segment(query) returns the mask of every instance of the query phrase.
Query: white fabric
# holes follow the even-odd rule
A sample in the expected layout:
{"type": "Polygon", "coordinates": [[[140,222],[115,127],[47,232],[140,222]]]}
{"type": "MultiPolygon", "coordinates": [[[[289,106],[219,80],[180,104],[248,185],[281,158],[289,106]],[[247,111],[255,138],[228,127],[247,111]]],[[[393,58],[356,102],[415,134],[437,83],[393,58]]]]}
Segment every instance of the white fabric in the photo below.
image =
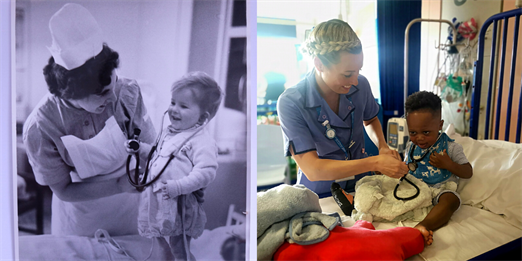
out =
{"type": "MultiPolygon", "coordinates": [[[[395,188],[399,181],[398,179],[394,179],[384,175],[376,175],[374,176],[367,176],[358,181],[355,186],[356,196],[354,199],[355,215],[353,215],[355,220],[378,221],[386,220],[391,221],[397,217],[415,209],[430,207],[432,204],[432,198],[431,191],[427,184],[416,178],[410,175],[407,178],[419,187],[421,193],[414,199],[405,201],[396,199],[393,194],[395,188]]],[[[396,194],[400,197],[408,197],[414,195],[417,191],[412,185],[403,180],[396,194]]]]}
{"type": "MultiPolygon", "coordinates": [[[[97,241],[93,234],[92,236],[71,236],[39,235],[19,236],[19,260],[47,260],[51,261],[60,260],[174,260],[167,242],[161,238],[157,238],[149,239],[138,235],[116,236],[110,235],[132,258],[125,256],[124,254],[115,252],[107,243],[97,241]]],[[[201,237],[192,240],[190,246],[191,250],[198,261],[219,261],[224,260],[221,254],[223,244],[229,237],[236,236],[241,238],[245,236],[244,225],[221,226],[211,230],[205,230],[201,237]]]]}
{"type": "MultiPolygon", "coordinates": [[[[468,260],[507,243],[522,236],[522,230],[515,227],[508,223],[501,215],[497,215],[486,210],[481,209],[466,205],[463,205],[459,211],[455,212],[449,222],[444,226],[434,232],[434,241],[432,245],[425,248],[423,252],[417,255],[411,257],[405,260],[427,260],[431,261],[446,260],[468,260]]],[[[332,197],[319,199],[322,210],[326,213],[339,212],[344,227],[349,227],[356,223],[354,219],[344,215],[335,202],[332,197]]],[[[372,222],[377,230],[388,229],[401,226],[413,227],[419,222],[409,221],[403,222],[372,222]]]]}
{"type": "MultiPolygon", "coordinates": [[[[521,178],[522,160],[522,145],[502,141],[482,140],[478,141],[467,137],[461,137],[453,131],[451,126],[445,131],[449,136],[464,147],[464,152],[473,168],[474,176],[470,179],[461,179],[458,191],[461,196],[463,205],[460,210],[455,212],[448,223],[434,232],[434,242],[421,253],[406,260],[468,260],[505,244],[522,236],[522,230],[520,223],[522,212],[521,178]]],[[[342,215],[343,226],[352,226],[355,221],[351,218],[344,215],[331,197],[320,199],[321,208],[325,213],[338,212],[342,215]]],[[[395,223],[385,222],[374,222],[375,229],[387,229],[399,226],[413,227],[418,223],[413,221],[395,223]]]]}
{"type": "Polygon", "coordinates": [[[86,61],[100,53],[103,47],[102,33],[101,29],[96,21],[89,11],[79,4],[75,4],[67,3],[52,16],[49,22],[49,27],[52,38],[52,46],[48,48],[52,55],[56,63],[62,66],[68,70],[74,69],[84,64],[86,61]]]}
{"type": "MultiPolygon", "coordinates": [[[[112,115],[106,122],[104,127],[94,138],[83,140],[73,135],[62,136],[61,139],[75,167],[75,171],[71,173],[71,177],[74,183],[80,181],[99,175],[104,175],[104,178],[113,178],[121,176],[125,173],[125,160],[128,155],[123,144],[126,140],[126,138],[121,130],[114,117],[112,115]]],[[[129,166],[135,166],[133,163],[129,166]]]]}
{"type": "MultiPolygon", "coordinates": [[[[434,232],[434,240],[432,245],[425,248],[423,252],[406,260],[427,260],[431,261],[446,260],[468,260],[505,244],[522,236],[522,230],[515,227],[508,223],[500,216],[485,210],[465,205],[463,205],[461,209],[453,214],[449,222],[444,226],[434,232]]],[[[375,229],[387,229],[399,226],[413,227],[417,222],[407,222],[403,224],[393,223],[374,223],[375,229]]]]}
{"type": "MultiPolygon", "coordinates": [[[[353,220],[365,220],[370,222],[377,221],[398,221],[407,220],[422,221],[433,207],[432,203],[434,198],[438,198],[438,195],[443,191],[455,191],[457,187],[456,182],[442,182],[440,186],[434,187],[429,186],[420,180],[410,175],[406,178],[419,187],[420,193],[415,199],[405,201],[396,199],[394,195],[394,190],[399,181],[384,175],[376,175],[374,176],[367,176],[358,181],[356,185],[356,196],[354,202],[355,209],[352,214],[353,220]]],[[[403,198],[411,196],[416,193],[416,189],[406,181],[402,181],[397,192],[398,196],[403,198]]]]}
{"type": "Polygon", "coordinates": [[[461,179],[457,192],[461,195],[462,200],[462,204],[474,206],[486,209],[496,214],[503,215],[507,222],[518,228],[522,229],[522,149],[518,149],[514,143],[484,140],[478,141],[468,137],[462,137],[455,133],[451,138],[463,146],[465,154],[473,167],[473,176],[469,179],[461,179]]]}
{"type": "Polygon", "coordinates": [[[53,195],[51,207],[51,234],[60,236],[69,235],[93,236],[95,232],[99,228],[107,230],[111,235],[116,236],[138,234],[138,225],[137,221],[139,197],[139,193],[121,193],[93,200],[89,200],[78,202],[68,202],[60,200],[54,193],[53,195]]]}

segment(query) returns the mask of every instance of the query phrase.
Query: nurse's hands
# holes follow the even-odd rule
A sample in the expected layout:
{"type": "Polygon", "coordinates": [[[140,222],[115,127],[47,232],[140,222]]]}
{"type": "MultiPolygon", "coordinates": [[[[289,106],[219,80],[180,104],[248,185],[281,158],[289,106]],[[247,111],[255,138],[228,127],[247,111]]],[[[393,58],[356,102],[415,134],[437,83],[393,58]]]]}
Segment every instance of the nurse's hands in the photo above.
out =
{"type": "Polygon", "coordinates": [[[397,159],[393,154],[380,154],[376,156],[377,162],[376,167],[376,171],[380,172],[383,174],[393,178],[400,178],[407,174],[409,170],[406,164],[399,159],[397,159]]]}
{"type": "Polygon", "coordinates": [[[124,141],[124,145],[127,153],[131,155],[133,155],[140,150],[140,142],[137,140],[131,139],[124,141]]]}

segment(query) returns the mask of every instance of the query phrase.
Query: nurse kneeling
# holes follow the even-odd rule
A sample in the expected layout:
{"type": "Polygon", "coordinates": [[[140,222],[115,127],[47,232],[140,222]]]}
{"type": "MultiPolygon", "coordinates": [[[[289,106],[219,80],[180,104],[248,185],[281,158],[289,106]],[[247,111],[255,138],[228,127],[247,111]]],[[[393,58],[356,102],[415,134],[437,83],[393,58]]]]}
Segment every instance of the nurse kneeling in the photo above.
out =
{"type": "Polygon", "coordinates": [[[368,80],[359,73],[363,65],[362,45],[356,34],[345,21],[334,19],[319,24],[313,30],[301,49],[313,59],[314,69],[301,82],[285,91],[278,99],[277,108],[285,143],[285,155],[293,157],[299,167],[297,183],[304,185],[322,197],[330,195],[330,187],[333,181],[339,181],[342,188],[349,192],[354,191],[355,182],[372,171],[377,171],[394,178],[400,178],[409,171],[396,151],[390,150],[386,143],[378,117],[379,107],[372,94],[368,80]],[[365,151],[363,125],[369,136],[379,149],[379,156],[368,157],[365,151]]]}

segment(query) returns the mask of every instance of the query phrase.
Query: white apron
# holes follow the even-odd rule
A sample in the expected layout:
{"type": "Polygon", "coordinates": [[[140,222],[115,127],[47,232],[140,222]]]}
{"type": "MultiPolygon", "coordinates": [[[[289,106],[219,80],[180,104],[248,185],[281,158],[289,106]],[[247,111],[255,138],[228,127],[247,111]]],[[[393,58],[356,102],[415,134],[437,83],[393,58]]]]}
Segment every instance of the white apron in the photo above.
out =
{"type": "MultiPolygon", "coordinates": [[[[52,220],[51,229],[53,235],[75,235],[92,237],[97,229],[106,229],[111,236],[138,234],[137,225],[137,218],[140,193],[121,193],[114,195],[93,200],[74,202],[66,202],[53,195],[52,204],[52,220]]],[[[76,168],[71,174],[72,182],[93,182],[120,177],[126,175],[125,171],[126,153],[124,143],[126,139],[112,115],[106,122],[106,126],[94,137],[87,140],[82,140],[72,135],[68,135],[61,138],[70,157],[76,168]]]]}

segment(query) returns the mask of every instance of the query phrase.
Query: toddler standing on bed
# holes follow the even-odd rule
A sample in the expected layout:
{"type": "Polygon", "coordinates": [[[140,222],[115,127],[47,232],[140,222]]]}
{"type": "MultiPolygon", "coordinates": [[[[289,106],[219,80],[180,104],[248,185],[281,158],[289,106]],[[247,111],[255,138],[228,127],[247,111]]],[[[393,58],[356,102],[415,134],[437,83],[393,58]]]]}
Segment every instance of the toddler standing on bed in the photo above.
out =
{"type": "MultiPolygon", "coordinates": [[[[219,107],[223,94],[217,83],[205,73],[199,72],[194,72],[186,75],[181,79],[173,84],[171,91],[171,103],[167,112],[171,124],[163,130],[155,151],[150,160],[147,182],[155,178],[165,168],[159,179],[146,188],[141,194],[138,221],[138,229],[141,236],[148,237],[163,237],[168,240],[172,253],[177,260],[196,260],[190,251],[190,242],[192,238],[196,238],[202,234],[206,221],[206,215],[202,207],[204,188],[215,179],[217,167],[217,147],[214,140],[206,128],[207,123],[214,117],[219,107]],[[172,161],[168,162],[171,154],[175,155],[172,161]]],[[[147,157],[151,149],[151,144],[140,144],[139,154],[142,159],[147,157]]],[[[130,148],[126,143],[129,152],[130,148]]]]}
{"type": "Polygon", "coordinates": [[[473,174],[472,168],[463,152],[462,146],[451,139],[442,131],[443,121],[441,117],[441,99],[432,92],[423,91],[412,94],[407,99],[405,105],[406,117],[410,140],[405,151],[405,161],[410,169],[409,173],[433,187],[438,188],[452,188],[443,190],[433,198],[434,207],[423,220],[414,227],[421,231],[428,246],[433,242],[433,231],[439,228],[448,222],[454,212],[460,208],[461,201],[459,195],[456,191],[459,178],[471,178],[473,174]],[[454,186],[448,186],[450,182],[454,182],[454,186]]]}

